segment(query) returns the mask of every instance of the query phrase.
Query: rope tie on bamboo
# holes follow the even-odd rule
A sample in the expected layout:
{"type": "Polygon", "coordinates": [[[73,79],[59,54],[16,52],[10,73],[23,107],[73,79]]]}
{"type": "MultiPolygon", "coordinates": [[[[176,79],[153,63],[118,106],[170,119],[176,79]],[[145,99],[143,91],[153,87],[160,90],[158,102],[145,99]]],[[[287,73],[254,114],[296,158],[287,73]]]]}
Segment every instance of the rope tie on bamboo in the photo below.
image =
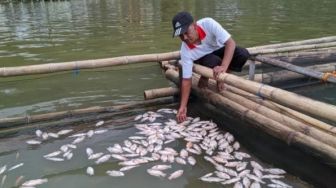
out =
{"type": "Polygon", "coordinates": [[[129,62],[129,60],[127,56],[124,56],[125,60],[125,63],[123,64],[128,64],[129,62]]]}
{"type": "Polygon", "coordinates": [[[31,121],[31,116],[27,114],[26,117],[26,124],[29,124],[31,121]]]}
{"type": "Polygon", "coordinates": [[[266,84],[261,84],[261,86],[259,88],[257,93],[255,94],[262,99],[264,99],[264,98],[261,93],[261,91],[262,87],[266,84]]]}
{"type": "Polygon", "coordinates": [[[327,82],[328,78],[331,76],[332,76],[336,77],[336,71],[332,71],[334,72],[328,72],[324,73],[321,80],[323,81],[321,82],[327,82]]]}
{"type": "Polygon", "coordinates": [[[76,76],[80,73],[80,69],[78,65],[78,62],[75,62],[75,66],[73,70],[73,75],[76,76]]]}

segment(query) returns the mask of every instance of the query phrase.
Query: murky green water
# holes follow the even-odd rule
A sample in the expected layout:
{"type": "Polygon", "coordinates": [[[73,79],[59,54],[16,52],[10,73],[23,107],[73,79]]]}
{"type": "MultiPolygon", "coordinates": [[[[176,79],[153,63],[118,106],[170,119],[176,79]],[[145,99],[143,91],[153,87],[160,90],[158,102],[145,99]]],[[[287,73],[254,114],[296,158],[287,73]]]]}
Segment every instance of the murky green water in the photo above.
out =
{"type": "MultiPolygon", "coordinates": [[[[10,3],[0,0],[0,67],[16,66],[101,58],[179,50],[179,39],[171,39],[171,17],[179,10],[189,10],[197,18],[208,16],[216,19],[230,32],[238,44],[246,47],[265,44],[298,40],[334,35],[336,30],[336,1],[331,0],[309,1],[297,0],[260,0],[256,1],[242,0],[190,0],[184,1],[170,0],[73,0],[71,1],[44,1],[38,2],[30,1],[10,3]]],[[[144,90],[148,89],[168,86],[169,84],[163,76],[159,67],[154,63],[143,64],[86,71],[82,70],[48,75],[28,76],[0,79],[0,117],[49,112],[86,107],[94,105],[119,104],[142,99],[144,90]]],[[[112,179],[104,175],[104,170],[115,167],[115,162],[98,168],[97,176],[90,179],[84,173],[88,163],[78,152],[78,158],[62,164],[47,163],[39,158],[42,154],[59,146],[68,140],[57,140],[37,148],[27,148],[23,141],[32,135],[25,132],[15,138],[2,140],[1,151],[7,151],[14,142],[17,148],[11,153],[0,153],[0,166],[6,163],[25,162],[25,166],[8,176],[6,187],[11,186],[17,176],[25,174],[26,178],[49,177],[51,182],[41,187],[119,187],[212,187],[218,187],[218,184],[201,184],[197,177],[208,169],[205,162],[194,168],[185,168],[189,175],[173,182],[159,180],[148,176],[145,172],[145,167],[134,171],[122,179],[112,179]],[[13,160],[18,150],[21,157],[15,162],[13,160]]],[[[120,128],[115,128],[113,124],[109,125],[109,136],[101,137],[81,145],[82,150],[87,146],[95,146],[99,150],[112,143],[122,141],[135,131],[132,122],[127,122],[120,128]]],[[[329,85],[312,91],[298,91],[305,95],[336,104],[335,88],[329,85]]],[[[293,183],[290,174],[287,181],[293,183]]],[[[307,186],[299,182],[298,187],[307,186]]]]}

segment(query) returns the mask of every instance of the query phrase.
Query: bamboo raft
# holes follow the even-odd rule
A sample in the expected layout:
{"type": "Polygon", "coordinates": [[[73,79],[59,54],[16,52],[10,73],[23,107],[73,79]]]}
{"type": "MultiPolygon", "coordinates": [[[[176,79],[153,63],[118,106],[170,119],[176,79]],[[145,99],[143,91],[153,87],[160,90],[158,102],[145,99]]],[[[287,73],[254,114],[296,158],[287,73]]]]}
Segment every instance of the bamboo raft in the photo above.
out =
{"type": "MultiPolygon", "coordinates": [[[[303,148],[308,148],[310,153],[318,154],[320,158],[334,164],[336,160],[336,106],[302,96],[273,86],[278,83],[304,79],[315,80],[315,83],[336,84],[336,36],[321,38],[247,48],[252,56],[245,67],[245,75],[238,76],[226,73],[220,74],[219,80],[225,83],[226,90],[220,93],[216,91],[216,80],[213,80],[213,74],[211,69],[198,65],[194,65],[194,73],[192,79],[192,94],[199,97],[219,109],[245,120],[251,127],[255,127],[285,142],[289,145],[294,145],[303,148]],[[209,88],[201,89],[196,86],[201,75],[210,78],[209,88]],[[282,69],[276,71],[260,72],[260,68],[266,64],[282,69]]],[[[87,69],[107,67],[118,65],[146,62],[158,62],[164,71],[166,78],[178,86],[144,91],[144,96],[150,105],[167,104],[173,101],[170,97],[178,95],[180,82],[178,61],[180,57],[179,51],[165,53],[130,56],[92,60],[14,67],[6,67],[0,68],[0,78],[25,75],[53,73],[63,71],[70,71],[78,69],[87,69]],[[169,100],[159,100],[158,98],[166,99],[168,96],[169,100]]],[[[111,113],[127,107],[94,107],[86,109],[80,109],[63,112],[44,114],[32,116],[6,118],[0,119],[0,132],[14,131],[28,127],[32,124],[50,120],[72,117],[80,117],[86,114],[99,113],[111,113]]]]}

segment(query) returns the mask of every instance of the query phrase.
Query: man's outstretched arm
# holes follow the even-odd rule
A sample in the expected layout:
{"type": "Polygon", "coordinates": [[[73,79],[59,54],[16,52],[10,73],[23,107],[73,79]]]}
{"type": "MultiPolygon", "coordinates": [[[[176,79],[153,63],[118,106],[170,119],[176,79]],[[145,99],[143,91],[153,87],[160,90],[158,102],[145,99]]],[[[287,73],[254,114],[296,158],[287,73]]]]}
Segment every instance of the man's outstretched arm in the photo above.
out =
{"type": "Polygon", "coordinates": [[[181,84],[181,97],[180,106],[176,116],[178,121],[178,122],[182,122],[186,120],[187,118],[187,106],[190,93],[192,83],[192,79],[191,78],[185,79],[187,78],[183,78],[181,84]]]}

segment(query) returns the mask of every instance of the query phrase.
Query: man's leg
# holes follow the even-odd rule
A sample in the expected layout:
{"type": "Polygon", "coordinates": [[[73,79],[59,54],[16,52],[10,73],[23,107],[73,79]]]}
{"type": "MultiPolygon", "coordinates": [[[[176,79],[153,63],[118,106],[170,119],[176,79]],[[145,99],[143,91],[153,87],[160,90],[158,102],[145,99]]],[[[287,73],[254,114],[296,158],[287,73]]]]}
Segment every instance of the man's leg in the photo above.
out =
{"type": "MultiPolygon", "coordinates": [[[[222,60],[221,59],[221,58],[213,54],[208,54],[199,59],[195,61],[195,63],[211,68],[213,68],[219,65],[221,65],[222,60]]],[[[198,87],[203,88],[207,87],[208,85],[208,81],[209,79],[205,77],[201,76],[201,77],[198,83],[198,87]]]]}
{"type": "MultiPolygon", "coordinates": [[[[228,70],[237,72],[241,72],[242,70],[242,68],[247,61],[250,56],[250,55],[247,49],[237,46],[236,47],[233,56],[232,60],[228,68],[228,70]]],[[[225,47],[222,48],[213,52],[213,54],[221,58],[223,58],[224,54],[225,47]]]]}

